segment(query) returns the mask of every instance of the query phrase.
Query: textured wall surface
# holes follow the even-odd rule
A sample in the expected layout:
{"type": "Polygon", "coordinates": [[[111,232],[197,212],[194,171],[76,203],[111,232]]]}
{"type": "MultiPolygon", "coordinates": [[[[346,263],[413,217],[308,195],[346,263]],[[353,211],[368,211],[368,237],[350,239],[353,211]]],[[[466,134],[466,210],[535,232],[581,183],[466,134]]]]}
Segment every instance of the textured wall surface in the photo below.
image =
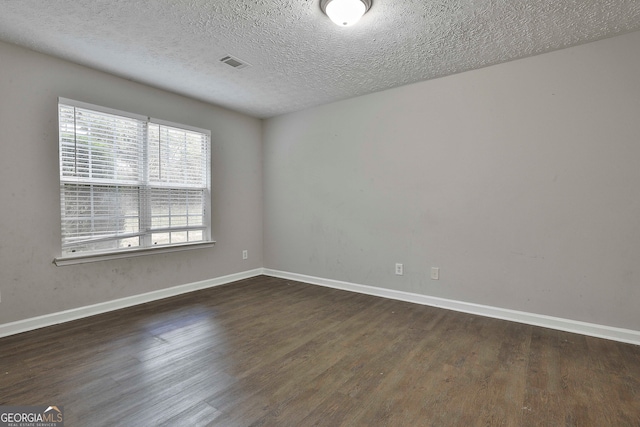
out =
{"type": "Polygon", "coordinates": [[[0,273],[0,324],[148,292],[262,267],[262,180],[261,121],[254,118],[148,87],[4,43],[0,43],[0,273]],[[60,223],[57,102],[59,96],[208,129],[212,131],[212,228],[216,246],[211,248],[60,267],[56,267],[51,261],[60,254],[60,223]],[[248,249],[250,257],[244,262],[241,257],[243,249],[248,249]]]}
{"type": "Polygon", "coordinates": [[[640,33],[634,33],[555,52],[352,99],[266,120],[264,141],[265,267],[290,272],[619,327],[640,330],[640,198],[637,191],[640,180],[640,119],[640,33]],[[430,266],[440,267],[440,281],[429,280],[430,266]],[[404,263],[404,276],[394,276],[394,263],[404,263]]]}
{"type": "Polygon", "coordinates": [[[261,117],[268,117],[355,96],[541,53],[640,29],[640,0],[402,0],[374,0],[372,8],[357,26],[346,28],[337,27],[320,11],[319,0],[244,0],[240,1],[178,0],[163,2],[148,0],[11,0],[1,2],[0,39],[122,76],[261,117]],[[237,70],[218,61],[228,53],[251,63],[253,67],[237,70]]]}

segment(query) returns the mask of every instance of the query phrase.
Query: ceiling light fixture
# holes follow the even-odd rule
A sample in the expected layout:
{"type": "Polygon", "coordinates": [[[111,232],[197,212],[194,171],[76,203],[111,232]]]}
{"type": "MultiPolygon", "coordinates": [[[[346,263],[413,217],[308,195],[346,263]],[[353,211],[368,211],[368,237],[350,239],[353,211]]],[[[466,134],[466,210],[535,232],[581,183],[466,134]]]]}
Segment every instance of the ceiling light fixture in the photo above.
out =
{"type": "Polygon", "coordinates": [[[372,0],[321,0],[320,5],[324,13],[335,23],[340,26],[350,26],[354,24],[368,11],[371,6],[372,0]]]}

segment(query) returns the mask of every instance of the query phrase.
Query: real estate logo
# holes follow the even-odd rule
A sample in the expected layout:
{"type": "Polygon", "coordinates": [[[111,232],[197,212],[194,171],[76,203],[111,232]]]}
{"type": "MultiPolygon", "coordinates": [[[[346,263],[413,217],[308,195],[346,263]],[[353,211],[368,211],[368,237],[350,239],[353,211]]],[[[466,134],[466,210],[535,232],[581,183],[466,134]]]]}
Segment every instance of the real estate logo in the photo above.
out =
{"type": "Polygon", "coordinates": [[[0,427],[63,427],[64,423],[63,406],[0,406],[0,427]]]}

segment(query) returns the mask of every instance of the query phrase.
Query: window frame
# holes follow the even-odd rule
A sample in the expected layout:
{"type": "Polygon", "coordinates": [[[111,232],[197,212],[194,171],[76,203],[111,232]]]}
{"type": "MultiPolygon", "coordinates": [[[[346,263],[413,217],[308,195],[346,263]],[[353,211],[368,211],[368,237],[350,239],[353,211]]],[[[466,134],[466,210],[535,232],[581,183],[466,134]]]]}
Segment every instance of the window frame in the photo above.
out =
{"type": "MultiPolygon", "coordinates": [[[[144,168],[148,168],[149,163],[148,152],[150,144],[149,126],[154,125],[165,126],[182,130],[200,133],[206,136],[206,187],[204,193],[204,206],[205,212],[202,218],[203,236],[203,241],[191,242],[171,243],[159,246],[141,246],[93,251],[83,251],[76,254],[64,253],[63,247],[62,234],[60,234],[60,255],[53,260],[54,264],[58,266],[91,262],[103,260],[126,258],[145,255],[173,252],[213,247],[215,243],[212,236],[211,187],[211,131],[206,129],[142,115],[66,98],[58,97],[57,108],[58,169],[59,183],[58,189],[60,198],[59,205],[60,225],[63,225],[62,202],[62,187],[64,183],[62,172],[62,149],[60,129],[60,106],[64,105],[127,118],[144,122],[145,129],[144,152],[143,156],[144,168]]],[[[144,213],[140,212],[140,223],[150,224],[152,216],[149,209],[144,213]]],[[[150,180],[144,180],[145,191],[149,191],[153,186],[150,180]]],[[[151,233],[152,229],[147,229],[144,233],[151,233]]]]}

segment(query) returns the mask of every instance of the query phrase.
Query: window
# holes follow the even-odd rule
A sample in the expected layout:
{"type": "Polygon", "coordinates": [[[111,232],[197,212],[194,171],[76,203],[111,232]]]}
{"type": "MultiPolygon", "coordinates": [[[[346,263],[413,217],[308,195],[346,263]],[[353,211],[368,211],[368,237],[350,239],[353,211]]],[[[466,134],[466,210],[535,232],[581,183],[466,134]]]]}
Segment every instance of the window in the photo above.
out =
{"type": "Polygon", "coordinates": [[[59,142],[62,257],[93,255],[160,247],[170,247],[211,241],[210,220],[210,132],[70,100],[59,98],[59,142]]]}

